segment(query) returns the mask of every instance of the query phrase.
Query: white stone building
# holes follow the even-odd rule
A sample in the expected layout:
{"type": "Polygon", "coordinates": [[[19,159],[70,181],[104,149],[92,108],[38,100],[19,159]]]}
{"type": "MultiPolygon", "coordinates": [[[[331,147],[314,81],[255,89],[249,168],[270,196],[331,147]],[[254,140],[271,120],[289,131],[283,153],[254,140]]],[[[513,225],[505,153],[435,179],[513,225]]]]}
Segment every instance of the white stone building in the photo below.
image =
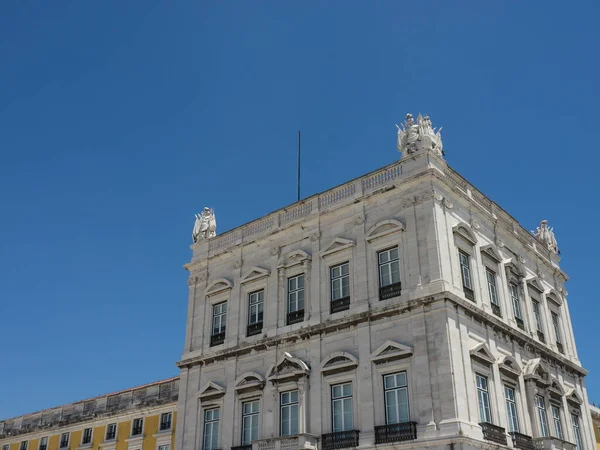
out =
{"type": "Polygon", "coordinates": [[[244,446],[243,450],[271,450],[305,448],[493,448],[592,450],[595,446],[584,380],[586,373],[578,359],[564,286],[567,277],[559,268],[556,248],[542,236],[535,237],[447,165],[435,144],[415,146],[401,128],[398,145],[407,153],[396,163],[217,236],[196,240],[189,265],[189,302],[184,354],[181,359],[176,450],[225,449],[244,446]]]}

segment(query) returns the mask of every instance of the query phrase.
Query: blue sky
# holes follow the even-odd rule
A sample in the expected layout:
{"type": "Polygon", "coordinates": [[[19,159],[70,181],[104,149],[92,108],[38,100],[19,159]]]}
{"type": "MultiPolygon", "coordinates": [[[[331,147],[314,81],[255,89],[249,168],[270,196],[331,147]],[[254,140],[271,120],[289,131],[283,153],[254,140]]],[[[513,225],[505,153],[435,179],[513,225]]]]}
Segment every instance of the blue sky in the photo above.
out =
{"type": "Polygon", "coordinates": [[[600,363],[597,356],[600,308],[597,296],[599,240],[596,231],[598,219],[598,109],[600,66],[597,58],[599,2],[396,2],[298,2],[18,1],[5,0],[0,6],[0,335],[0,419],[176,375],[183,344],[188,289],[182,264],[189,260],[193,214],[207,204],[216,210],[220,233],[296,200],[295,167],[296,132],[303,130],[303,196],[321,191],[398,159],[395,126],[407,112],[431,114],[434,126],[442,126],[448,163],[531,230],[545,217],[554,228],[562,253],[562,268],[572,277],[566,287],[581,360],[590,373],[587,382],[590,399],[600,402],[600,363]]]}

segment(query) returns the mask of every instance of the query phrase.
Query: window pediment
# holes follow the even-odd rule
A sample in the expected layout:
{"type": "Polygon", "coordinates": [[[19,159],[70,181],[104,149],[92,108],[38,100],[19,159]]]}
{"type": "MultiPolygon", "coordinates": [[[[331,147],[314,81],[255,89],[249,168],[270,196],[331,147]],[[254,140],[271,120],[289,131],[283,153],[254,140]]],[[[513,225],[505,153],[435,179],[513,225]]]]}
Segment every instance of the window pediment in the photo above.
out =
{"type": "Polygon", "coordinates": [[[514,357],[508,355],[503,357],[498,360],[499,369],[509,375],[515,376],[517,377],[521,375],[522,371],[520,366],[514,357]]]}
{"type": "Polygon", "coordinates": [[[296,380],[304,376],[308,376],[310,372],[308,365],[300,359],[293,356],[289,353],[285,352],[282,358],[274,365],[270,367],[267,373],[268,374],[267,379],[273,383],[277,383],[296,380]]]}
{"type": "Polygon", "coordinates": [[[324,250],[320,252],[320,256],[323,257],[352,247],[355,245],[355,241],[342,238],[336,237],[328,247],[324,250]]]}
{"type": "Polygon", "coordinates": [[[210,381],[199,391],[198,396],[201,402],[209,401],[217,399],[225,395],[225,390],[226,389],[214,382],[210,381]]]}
{"type": "Polygon", "coordinates": [[[502,258],[495,246],[490,244],[483,247],[481,249],[482,254],[486,255],[499,265],[502,261],[502,258]]]}
{"type": "Polygon", "coordinates": [[[582,398],[578,395],[574,387],[566,393],[566,400],[576,406],[580,406],[584,403],[583,402],[582,398]]]}
{"type": "Polygon", "coordinates": [[[495,363],[496,359],[492,353],[489,348],[485,343],[481,343],[472,348],[470,351],[471,358],[473,358],[490,365],[495,363]]]}
{"type": "Polygon", "coordinates": [[[323,375],[328,375],[341,372],[353,370],[357,367],[359,363],[358,359],[349,353],[345,352],[336,352],[333,353],[321,363],[321,367],[320,370],[323,375]]]}
{"type": "Polygon", "coordinates": [[[209,284],[205,290],[205,295],[208,296],[213,295],[232,288],[234,283],[225,278],[221,278],[213,281],[209,283],[209,284]]]}
{"type": "Polygon", "coordinates": [[[559,381],[557,379],[553,378],[549,387],[548,386],[548,391],[556,397],[561,397],[563,396],[565,392],[559,381]]]}
{"type": "Polygon", "coordinates": [[[241,283],[245,283],[253,281],[259,279],[267,277],[270,275],[270,271],[256,266],[253,266],[247,274],[241,279],[241,283]]]}
{"type": "Polygon", "coordinates": [[[259,374],[255,372],[246,372],[239,377],[235,382],[235,386],[234,390],[239,394],[251,392],[260,391],[264,388],[265,382],[264,378],[259,374]]]}
{"type": "Polygon", "coordinates": [[[524,379],[532,379],[540,384],[545,385],[549,385],[549,374],[547,369],[539,357],[534,359],[529,361],[524,370],[525,375],[524,379]]]}
{"type": "Polygon", "coordinates": [[[474,245],[478,242],[475,234],[468,225],[463,223],[459,223],[453,227],[453,233],[460,236],[466,240],[472,245],[474,245]]]}
{"type": "Polygon", "coordinates": [[[413,348],[402,344],[391,341],[387,341],[379,347],[370,356],[371,361],[376,364],[379,364],[387,362],[410,357],[413,353],[413,348]]]}
{"type": "Polygon", "coordinates": [[[528,288],[532,289],[539,294],[542,294],[544,291],[544,289],[537,277],[535,277],[528,280],[527,279],[528,288]]]}
{"type": "Polygon", "coordinates": [[[387,220],[381,221],[376,224],[370,228],[366,235],[365,239],[369,242],[376,239],[393,233],[400,232],[405,230],[405,225],[401,222],[392,218],[387,220]]]}
{"type": "Polygon", "coordinates": [[[553,288],[546,296],[546,298],[554,303],[558,306],[562,306],[563,302],[562,303],[562,298],[553,288]]]}
{"type": "Polygon", "coordinates": [[[295,265],[302,264],[306,260],[310,261],[311,257],[308,253],[302,250],[298,249],[290,252],[284,255],[280,260],[278,264],[277,268],[286,268],[291,267],[295,265]]]}
{"type": "Polygon", "coordinates": [[[519,280],[525,277],[526,273],[524,267],[521,263],[517,261],[515,262],[514,257],[505,265],[505,269],[508,277],[510,280],[511,275],[519,280]]]}

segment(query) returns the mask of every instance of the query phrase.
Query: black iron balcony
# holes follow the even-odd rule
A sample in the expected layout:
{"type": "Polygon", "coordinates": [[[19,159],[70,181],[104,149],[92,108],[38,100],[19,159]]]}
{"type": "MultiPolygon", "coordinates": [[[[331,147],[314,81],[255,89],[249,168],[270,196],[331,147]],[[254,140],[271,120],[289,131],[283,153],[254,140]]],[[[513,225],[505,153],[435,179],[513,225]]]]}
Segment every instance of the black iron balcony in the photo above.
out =
{"type": "Polygon", "coordinates": [[[513,447],[522,450],[534,450],[535,448],[533,442],[532,437],[516,432],[510,432],[509,434],[511,435],[513,443],[513,447]]]}
{"type": "Polygon", "coordinates": [[[47,445],[40,445],[39,448],[39,450],[47,450],[47,445]]]}
{"type": "Polygon", "coordinates": [[[261,322],[257,322],[252,324],[247,325],[247,336],[253,336],[262,333],[263,323],[261,320],[261,322]]]}
{"type": "Polygon", "coordinates": [[[474,291],[471,289],[465,286],[463,286],[463,288],[464,294],[466,298],[472,301],[475,301],[474,291]]]}
{"type": "Polygon", "coordinates": [[[170,430],[171,428],[171,421],[163,421],[165,422],[160,422],[160,426],[159,431],[170,430]]]}
{"type": "Polygon", "coordinates": [[[396,283],[385,286],[379,288],[379,297],[380,301],[389,299],[401,295],[401,281],[396,283]]]}
{"type": "Polygon", "coordinates": [[[538,338],[540,342],[545,343],[545,337],[543,332],[538,330],[537,333],[538,338]]]}
{"type": "Polygon", "coordinates": [[[301,322],[304,320],[304,309],[303,309],[287,313],[287,318],[286,322],[288,326],[289,325],[301,322]]]}
{"type": "Polygon", "coordinates": [[[405,422],[403,423],[391,424],[375,427],[375,444],[388,443],[406,441],[417,439],[417,426],[416,422],[405,422]]]}
{"type": "Polygon", "coordinates": [[[235,446],[231,447],[231,450],[252,450],[252,444],[249,444],[245,445],[235,446]]]}
{"type": "Polygon", "coordinates": [[[131,436],[137,436],[142,435],[143,427],[141,426],[139,427],[134,427],[132,430],[131,436]]]}
{"type": "Polygon", "coordinates": [[[525,328],[523,320],[521,318],[515,317],[515,322],[516,320],[517,325],[520,329],[525,330],[525,328]]]}
{"type": "Polygon", "coordinates": [[[69,442],[67,441],[61,441],[59,447],[59,448],[64,449],[69,447],[69,442]]]}
{"type": "Polygon", "coordinates": [[[564,353],[564,349],[562,343],[558,342],[556,343],[558,351],[562,354],[564,353]]]}
{"type": "Polygon", "coordinates": [[[500,307],[497,305],[493,303],[491,303],[492,312],[497,316],[500,317],[502,317],[500,307]]]}
{"type": "Polygon", "coordinates": [[[495,425],[487,422],[485,422],[478,424],[482,427],[483,435],[484,439],[503,445],[507,445],[507,436],[504,428],[495,425]]]}
{"type": "Polygon", "coordinates": [[[321,440],[323,450],[330,450],[346,448],[350,448],[357,447],[359,443],[359,430],[347,430],[349,431],[344,431],[325,434],[322,435],[321,440]]]}
{"type": "Polygon", "coordinates": [[[116,431],[111,431],[113,432],[108,431],[105,438],[106,441],[114,440],[116,436],[116,431]]]}
{"type": "Polygon", "coordinates": [[[225,332],[221,332],[221,333],[211,335],[210,346],[213,346],[223,344],[225,339],[225,332]]]}
{"type": "Polygon", "coordinates": [[[330,312],[331,314],[346,310],[348,310],[350,306],[350,297],[348,296],[349,297],[344,297],[339,299],[333,300],[331,302],[330,312]]]}

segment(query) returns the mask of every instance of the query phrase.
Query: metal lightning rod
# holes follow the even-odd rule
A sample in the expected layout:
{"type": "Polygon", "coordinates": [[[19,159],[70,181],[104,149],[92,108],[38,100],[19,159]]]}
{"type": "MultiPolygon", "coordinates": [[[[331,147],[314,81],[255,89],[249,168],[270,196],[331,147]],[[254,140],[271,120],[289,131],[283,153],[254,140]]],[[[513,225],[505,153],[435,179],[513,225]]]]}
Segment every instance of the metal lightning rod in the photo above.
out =
{"type": "Polygon", "coordinates": [[[300,201],[300,167],[301,155],[300,151],[301,145],[301,141],[300,130],[298,130],[298,144],[297,165],[297,200],[300,201]]]}

